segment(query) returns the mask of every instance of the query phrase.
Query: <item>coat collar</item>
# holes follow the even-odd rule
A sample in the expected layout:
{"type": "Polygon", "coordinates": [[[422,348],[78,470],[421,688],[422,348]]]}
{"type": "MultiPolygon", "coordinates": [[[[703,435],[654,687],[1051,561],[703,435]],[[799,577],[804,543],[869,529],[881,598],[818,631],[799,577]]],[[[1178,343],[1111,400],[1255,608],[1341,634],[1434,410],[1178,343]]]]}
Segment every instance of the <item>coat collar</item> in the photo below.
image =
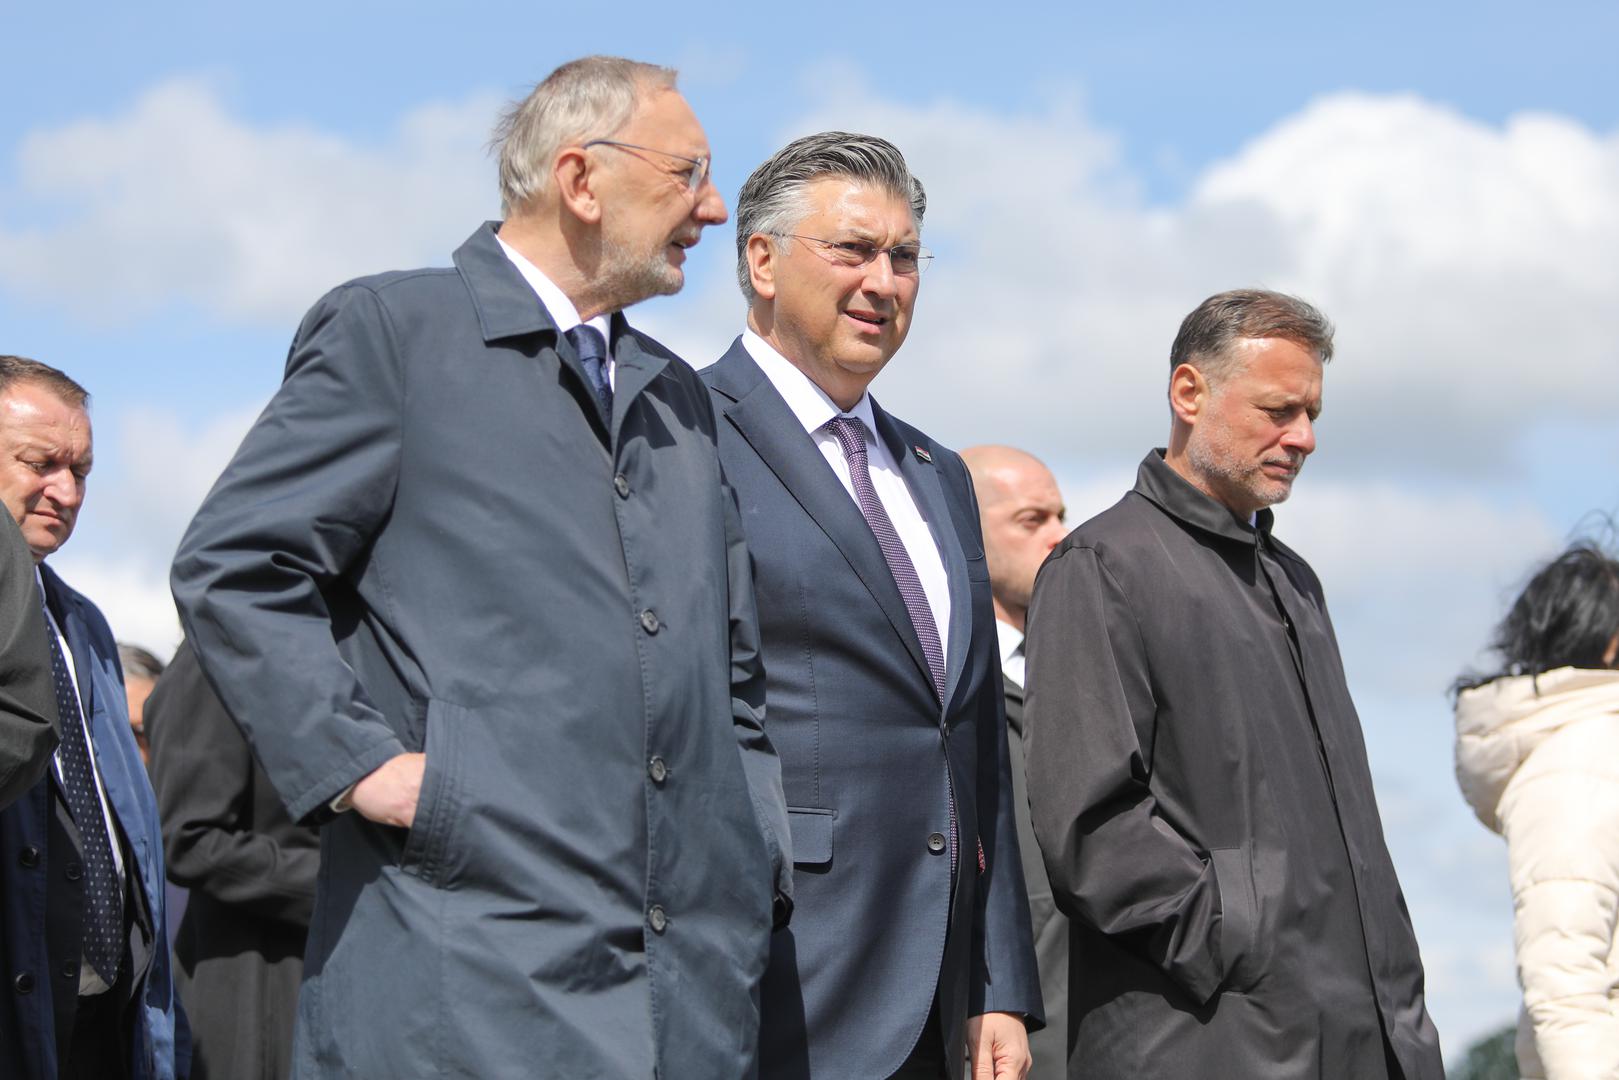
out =
{"type": "Polygon", "coordinates": [[[1274,515],[1268,508],[1258,511],[1255,526],[1240,519],[1221,503],[1199,490],[1167,464],[1163,447],[1149,452],[1139,467],[1134,491],[1150,501],[1174,518],[1208,533],[1253,547],[1260,536],[1269,537],[1274,515]]]}
{"type": "MultiPolygon", "coordinates": [[[[566,367],[586,390],[585,400],[595,401],[577,355],[518,268],[509,260],[496,238],[501,222],[489,221],[480,226],[454,253],[453,261],[467,286],[485,343],[543,332],[566,367]]],[[[621,311],[611,314],[611,338],[615,370],[613,433],[615,437],[633,401],[667,365],[669,357],[646,348],[621,311]]],[[[599,409],[592,412],[600,419],[599,409]]]]}
{"type": "Polygon", "coordinates": [[[88,629],[79,606],[79,595],[64,583],[49,565],[42,562],[38,567],[46,601],[72,657],[80,703],[85,717],[91,717],[94,712],[95,701],[93,672],[95,659],[90,650],[88,629]]]}
{"type": "MultiPolygon", "coordinates": [[[[887,618],[930,687],[931,675],[910,617],[878,543],[860,511],[790,409],[738,338],[711,370],[710,385],[731,403],[722,408],[722,413],[845,558],[887,618]]],[[[879,432],[893,451],[897,437],[893,423],[873,402],[879,432]]]]}

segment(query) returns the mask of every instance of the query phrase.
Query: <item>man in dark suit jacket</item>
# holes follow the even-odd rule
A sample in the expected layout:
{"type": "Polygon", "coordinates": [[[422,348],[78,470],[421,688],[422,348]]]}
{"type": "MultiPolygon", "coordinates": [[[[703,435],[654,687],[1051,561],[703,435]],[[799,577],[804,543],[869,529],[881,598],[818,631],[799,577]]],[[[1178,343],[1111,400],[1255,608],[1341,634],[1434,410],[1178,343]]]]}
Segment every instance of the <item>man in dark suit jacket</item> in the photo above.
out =
{"type": "Polygon", "coordinates": [[[795,913],[791,927],[775,935],[762,993],[761,1071],[766,1080],[961,1076],[966,1047],[998,1077],[1018,1077],[1027,1064],[1026,1024],[1039,1026],[1041,1012],[1011,799],[990,589],[970,482],[959,457],[878,407],[865,389],[904,340],[926,255],[917,242],[926,198],[896,149],[882,139],[832,132],[797,140],[758,168],[738,196],[738,274],[750,304],[745,335],[704,376],[714,395],[722,462],[739,501],[758,591],[771,737],[781,755],[794,850],[795,913]]]}
{"type": "Polygon", "coordinates": [[[56,725],[57,713],[44,620],[30,551],[9,514],[0,516],[0,810],[37,783],[49,763],[57,742],[56,725]]]}
{"type": "Polygon", "coordinates": [[[1024,627],[1035,578],[1043,560],[1066,534],[1066,511],[1054,477],[1038,459],[1023,451],[1003,446],[977,446],[961,451],[978,497],[986,558],[990,572],[1004,689],[1014,806],[1032,921],[1047,1026],[1029,1038],[1033,1063],[1028,1080],[1060,1080],[1067,1075],[1066,1016],[1070,945],[1067,919],[1057,910],[1030,818],[1026,789],[1026,752],[1023,717],[1025,674],[1024,627]]]}
{"type": "Polygon", "coordinates": [[[161,842],[155,800],[131,730],[115,639],[97,607],[63,582],[43,561],[71,536],[93,459],[87,392],[64,373],[35,360],[0,356],[0,497],[34,556],[41,593],[61,741],[47,774],[0,814],[0,969],[6,982],[0,1012],[0,1075],[28,1080],[71,1078],[167,1080],[175,1075],[175,1006],[168,965],[161,842]]]}
{"type": "Polygon", "coordinates": [[[510,112],[501,132],[500,173],[506,221],[483,225],[454,255],[455,268],[388,273],[340,286],[315,306],[296,336],[283,384],[192,523],[173,566],[174,593],[203,670],[298,822],[326,822],[294,1051],[294,1075],[741,1078],[753,1072],[761,980],[774,919],[786,914],[791,875],[778,760],[764,735],[753,594],[733,498],[722,483],[709,395],[687,365],[627,322],[623,307],[682,286],[685,249],[727,212],[708,176],[708,139],[666,68],[596,56],[562,66],[510,112]]]}

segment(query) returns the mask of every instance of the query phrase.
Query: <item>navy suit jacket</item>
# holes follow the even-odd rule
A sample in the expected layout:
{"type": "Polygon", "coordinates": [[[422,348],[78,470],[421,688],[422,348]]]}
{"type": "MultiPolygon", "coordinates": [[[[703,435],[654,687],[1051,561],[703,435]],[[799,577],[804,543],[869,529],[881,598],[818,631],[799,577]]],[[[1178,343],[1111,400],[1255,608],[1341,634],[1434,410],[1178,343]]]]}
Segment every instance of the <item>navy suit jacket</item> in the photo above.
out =
{"type": "Polygon", "coordinates": [[[976,504],[960,457],[873,405],[876,424],[942,550],[951,596],[945,704],[942,708],[907,610],[871,529],[796,417],[739,342],[702,375],[714,397],[722,465],[737,496],[753,565],[767,680],[767,727],[782,762],[794,856],[794,912],[790,927],[775,934],[762,997],[761,1070],[762,1077],[887,1077],[915,1046],[937,991],[951,1075],[961,1074],[965,1017],[992,1010],[1022,1013],[1042,1023],[1029,913],[1015,830],[993,609],[976,504]],[[952,882],[949,836],[952,791],[959,817],[959,871],[952,882]]]}
{"type": "MultiPolygon", "coordinates": [[[[168,961],[162,845],[155,798],[130,727],[120,665],[113,635],[99,609],[44,566],[40,571],[71,656],[102,782],[122,837],[134,926],[125,959],[136,976],[125,1008],[132,1014],[132,1075],[139,1080],[170,1080],[175,1074],[175,1003],[168,961]]],[[[64,912],[80,908],[76,850],[58,825],[53,773],[46,774],[14,804],[0,811],[0,968],[5,1005],[0,1008],[0,1076],[41,1080],[57,1077],[59,1047],[76,1005],[82,922],[63,919],[64,912]]]]}

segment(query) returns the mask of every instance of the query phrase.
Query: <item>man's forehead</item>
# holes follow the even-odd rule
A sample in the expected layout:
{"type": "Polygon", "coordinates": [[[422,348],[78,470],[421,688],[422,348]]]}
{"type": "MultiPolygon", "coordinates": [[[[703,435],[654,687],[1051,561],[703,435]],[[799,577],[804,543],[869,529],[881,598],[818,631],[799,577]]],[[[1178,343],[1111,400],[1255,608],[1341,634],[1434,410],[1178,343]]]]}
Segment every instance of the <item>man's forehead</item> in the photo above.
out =
{"type": "Polygon", "coordinates": [[[909,200],[872,183],[856,178],[837,175],[827,175],[811,181],[807,190],[811,209],[810,216],[818,216],[844,228],[884,231],[892,227],[894,216],[903,215],[906,229],[914,229],[909,200]]]}
{"type": "Polygon", "coordinates": [[[694,155],[706,153],[708,146],[705,133],[695,114],[679,91],[668,87],[657,86],[644,90],[630,119],[615,135],[635,135],[647,138],[659,138],[670,145],[656,147],[676,152],[688,152],[694,155]]]}

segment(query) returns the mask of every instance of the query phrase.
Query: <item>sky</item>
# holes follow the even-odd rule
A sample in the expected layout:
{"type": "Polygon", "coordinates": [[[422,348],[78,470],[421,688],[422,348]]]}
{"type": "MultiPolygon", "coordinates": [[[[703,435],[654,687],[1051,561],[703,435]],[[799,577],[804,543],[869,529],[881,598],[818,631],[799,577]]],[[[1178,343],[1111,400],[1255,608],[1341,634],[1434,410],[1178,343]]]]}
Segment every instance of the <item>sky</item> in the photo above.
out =
{"type": "MultiPolygon", "coordinates": [[[[447,262],[451,251],[499,206],[487,143],[498,108],[570,57],[606,51],[674,66],[715,150],[714,177],[728,204],[751,169],[791,137],[831,128],[877,133],[898,144],[929,191],[924,240],[935,252],[907,343],[872,388],[884,406],[952,446],[999,441],[1028,448],[1053,466],[1076,524],[1119,498],[1145,451],[1165,441],[1167,353],[1180,319],[1208,294],[1250,284],[1293,291],[1317,303],[1339,327],[1315,454],[1277,518],[1276,534],[1311,560],[1324,582],[1364,726],[1386,831],[1424,952],[1431,1009],[1451,1056],[1517,1012],[1504,849],[1462,804],[1452,773],[1448,683],[1470,664],[1533,565],[1619,509],[1619,68],[1619,6],[1600,2],[1391,4],[931,4],[902,9],[624,3],[558,11],[520,3],[29,4],[0,0],[8,47],[0,88],[0,348],[62,367],[92,391],[97,461],[77,533],[52,564],[101,605],[120,636],[166,653],[179,637],[166,586],[167,563],[190,516],[277,383],[298,318],[325,290],[357,274],[447,262]]],[[[685,292],[636,307],[631,317],[700,367],[723,352],[742,324],[730,226],[710,228],[688,264],[685,292]]]]}

